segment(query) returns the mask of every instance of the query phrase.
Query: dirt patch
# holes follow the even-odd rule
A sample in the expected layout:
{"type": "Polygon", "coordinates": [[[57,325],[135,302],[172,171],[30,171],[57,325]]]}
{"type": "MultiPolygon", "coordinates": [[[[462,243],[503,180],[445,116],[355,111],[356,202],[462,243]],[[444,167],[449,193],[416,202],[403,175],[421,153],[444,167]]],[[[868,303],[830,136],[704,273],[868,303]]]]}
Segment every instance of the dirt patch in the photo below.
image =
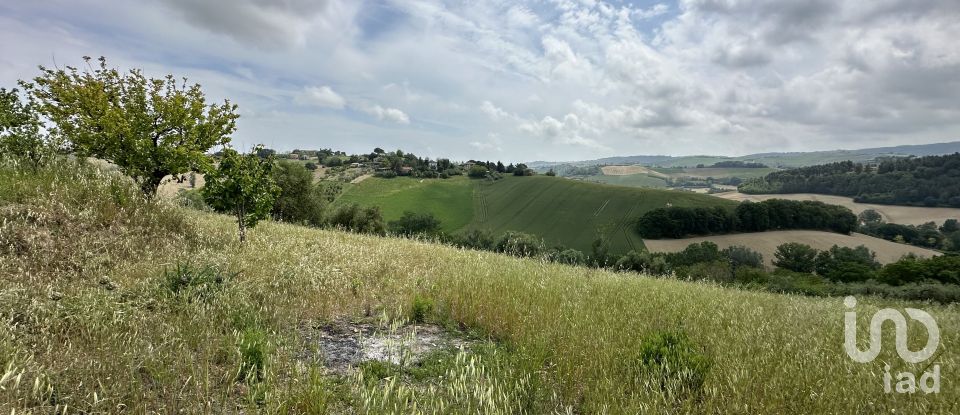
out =
{"type": "Polygon", "coordinates": [[[353,179],[350,183],[355,184],[359,183],[373,176],[372,174],[364,174],[353,179]]]}
{"type": "Polygon", "coordinates": [[[410,325],[395,327],[384,327],[376,324],[335,321],[311,328],[305,328],[303,335],[311,351],[304,358],[312,358],[321,362],[334,373],[345,374],[362,362],[371,361],[381,361],[399,364],[418,362],[424,355],[437,350],[455,350],[461,348],[468,348],[472,342],[433,324],[410,325]]]}
{"type": "Polygon", "coordinates": [[[665,178],[669,177],[668,175],[654,171],[646,167],[637,165],[632,165],[630,166],[604,166],[600,168],[604,175],[613,176],[617,176],[639,174],[645,174],[652,177],[665,178]]]}

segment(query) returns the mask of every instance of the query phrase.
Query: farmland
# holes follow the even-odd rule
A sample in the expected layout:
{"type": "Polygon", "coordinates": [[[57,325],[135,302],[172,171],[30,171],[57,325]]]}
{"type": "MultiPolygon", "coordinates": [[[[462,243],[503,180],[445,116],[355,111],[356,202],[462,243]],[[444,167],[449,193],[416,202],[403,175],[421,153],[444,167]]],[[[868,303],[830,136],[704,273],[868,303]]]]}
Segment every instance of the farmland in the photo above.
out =
{"type": "Polygon", "coordinates": [[[840,196],[813,194],[767,194],[755,195],[736,192],[727,192],[712,195],[726,200],[742,201],[746,200],[759,201],[772,199],[805,200],[819,201],[829,204],[845,206],[858,214],[868,209],[874,209],[883,216],[884,220],[891,223],[918,225],[932,221],[939,224],[948,219],[960,219],[960,209],[952,208],[902,206],[861,203],[854,202],[852,198],[840,196]]]}
{"type": "Polygon", "coordinates": [[[767,266],[771,266],[777,246],[790,242],[796,242],[808,245],[819,250],[827,250],[834,245],[849,247],[863,245],[875,252],[877,261],[883,264],[894,262],[903,256],[911,253],[924,258],[939,255],[937,251],[897,243],[856,233],[849,235],[820,231],[792,230],[788,231],[773,231],[753,233],[746,233],[673,239],[645,240],[647,248],[653,252],[680,252],[690,244],[708,241],[717,244],[721,249],[734,245],[747,246],[763,255],[764,260],[767,266]]]}
{"type": "Polygon", "coordinates": [[[337,200],[337,204],[354,203],[380,206],[386,220],[396,219],[405,211],[430,212],[442,221],[444,231],[479,229],[498,234],[509,230],[525,232],[544,238],[548,245],[560,244],[586,252],[590,251],[592,242],[598,238],[605,239],[612,251],[620,253],[643,248],[643,242],[633,228],[632,222],[646,211],[669,204],[692,207],[721,205],[733,207],[734,203],[706,196],[674,191],[631,188],[589,183],[544,176],[524,177],[508,176],[499,181],[470,180],[462,177],[445,180],[418,180],[407,178],[385,179],[373,178],[352,186],[337,200]]]}

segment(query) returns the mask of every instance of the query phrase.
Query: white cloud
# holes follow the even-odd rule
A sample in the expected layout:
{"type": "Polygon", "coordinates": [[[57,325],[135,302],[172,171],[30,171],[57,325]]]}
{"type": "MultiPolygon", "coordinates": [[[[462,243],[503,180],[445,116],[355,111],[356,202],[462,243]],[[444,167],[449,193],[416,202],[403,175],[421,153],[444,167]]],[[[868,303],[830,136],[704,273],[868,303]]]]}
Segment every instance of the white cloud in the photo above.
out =
{"type": "Polygon", "coordinates": [[[340,95],[334,91],[328,86],[322,86],[318,87],[314,86],[305,88],[304,93],[298,97],[299,102],[314,105],[325,108],[338,109],[343,109],[346,105],[346,100],[340,95]]]}
{"type": "Polygon", "coordinates": [[[375,105],[370,107],[365,108],[364,111],[374,116],[379,120],[384,121],[388,121],[400,124],[409,124],[410,120],[407,114],[400,110],[395,108],[386,108],[379,105],[375,105]]]}

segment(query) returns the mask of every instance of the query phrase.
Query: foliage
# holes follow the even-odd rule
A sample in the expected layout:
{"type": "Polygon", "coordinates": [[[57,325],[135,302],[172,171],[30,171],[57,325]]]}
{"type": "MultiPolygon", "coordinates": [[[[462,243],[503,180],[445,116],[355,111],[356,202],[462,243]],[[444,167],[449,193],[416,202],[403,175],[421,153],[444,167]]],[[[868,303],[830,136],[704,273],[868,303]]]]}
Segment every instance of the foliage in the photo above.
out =
{"type": "Polygon", "coordinates": [[[328,215],[327,222],[330,226],[359,233],[366,233],[378,235],[385,235],[386,229],[379,207],[362,207],[356,204],[340,206],[328,215]]]}
{"type": "Polygon", "coordinates": [[[814,272],[818,251],[808,245],[794,242],[790,242],[778,246],[775,254],[774,266],[796,272],[805,273],[810,273],[814,272]]]}
{"type": "Polygon", "coordinates": [[[219,212],[228,212],[236,216],[241,244],[245,241],[247,228],[253,228],[259,221],[267,218],[281,189],[275,183],[272,175],[273,163],[271,159],[263,159],[257,156],[256,148],[251,153],[243,155],[232,149],[228,148],[223,151],[219,165],[206,176],[206,183],[202,190],[204,198],[208,205],[219,212]]]}
{"type": "Polygon", "coordinates": [[[960,152],[950,155],[884,159],[877,166],[846,161],[775,172],[763,178],[750,180],[740,186],[740,191],[746,193],[818,193],[853,197],[857,202],[920,206],[943,206],[960,207],[960,152]]]}
{"type": "Polygon", "coordinates": [[[55,155],[55,145],[49,141],[48,137],[41,133],[41,122],[34,103],[22,101],[17,89],[8,90],[0,87],[0,159],[11,159],[25,162],[35,169],[55,155]]]}
{"type": "Polygon", "coordinates": [[[661,275],[667,273],[667,264],[665,259],[661,256],[655,256],[645,251],[641,252],[631,251],[616,261],[615,267],[620,270],[626,270],[653,275],[661,275]]]}
{"type": "Polygon", "coordinates": [[[210,162],[204,153],[214,146],[227,144],[236,128],[237,107],[228,101],[218,105],[207,105],[205,96],[198,83],[187,87],[185,79],[180,85],[172,74],[162,79],[146,78],[138,68],[125,73],[108,67],[105,59],[101,57],[97,68],[81,71],[73,67],[54,70],[41,67],[41,75],[25,87],[38,104],[38,110],[48,118],[53,126],[52,133],[68,142],[80,157],[93,156],[115,164],[138,183],[145,194],[154,195],[163,177],[193,171],[204,171],[210,167],[210,162]]]}
{"type": "Polygon", "coordinates": [[[473,178],[485,178],[489,171],[486,166],[480,165],[472,165],[468,171],[468,177],[473,178]]]}
{"type": "Polygon", "coordinates": [[[639,363],[641,367],[641,372],[648,376],[653,376],[659,389],[669,391],[674,394],[686,395],[699,393],[705,382],[711,366],[711,360],[698,350],[686,334],[678,331],[655,332],[641,343],[639,351],[639,363]]]}
{"type": "Polygon", "coordinates": [[[414,323],[425,323],[429,317],[434,313],[434,302],[428,298],[420,296],[416,296],[413,301],[410,311],[410,321],[414,323]]]}
{"type": "Polygon", "coordinates": [[[673,267],[687,266],[699,263],[705,263],[721,260],[721,254],[719,248],[715,243],[708,241],[696,243],[688,245],[683,251],[676,253],[671,253],[667,255],[667,262],[673,267]]]}
{"type": "Polygon", "coordinates": [[[324,211],[328,200],[322,189],[314,184],[312,173],[299,163],[280,160],[272,170],[273,179],[280,190],[272,209],[271,214],[275,219],[294,223],[305,224],[313,226],[322,226],[324,222],[324,211]]]}
{"type": "Polygon", "coordinates": [[[754,162],[748,162],[736,160],[731,160],[727,161],[720,161],[712,164],[709,168],[768,168],[768,166],[762,163],[754,162]]]}
{"type": "Polygon", "coordinates": [[[397,235],[407,236],[422,235],[432,235],[439,232],[441,225],[439,220],[434,217],[431,213],[417,213],[406,211],[400,218],[394,221],[390,221],[387,225],[390,232],[397,235]]]}
{"type": "Polygon", "coordinates": [[[455,244],[461,247],[479,250],[493,250],[495,241],[492,235],[486,231],[478,229],[471,229],[456,238],[455,244]]]}
{"type": "Polygon", "coordinates": [[[726,248],[721,251],[720,254],[727,259],[734,271],[741,267],[746,267],[759,268],[763,267],[763,258],[761,254],[745,246],[734,245],[726,248]]]}
{"type": "Polygon", "coordinates": [[[508,231],[501,236],[497,241],[495,245],[495,251],[521,257],[530,257],[537,256],[543,252],[545,248],[543,240],[532,235],[514,231],[508,231]]]}
{"type": "Polygon", "coordinates": [[[897,286],[912,283],[917,283],[927,281],[935,281],[948,284],[960,284],[960,256],[938,256],[927,259],[912,257],[906,257],[894,263],[887,264],[878,275],[878,280],[884,283],[897,286]]]}
{"type": "Polygon", "coordinates": [[[771,199],[760,202],[742,201],[732,212],[721,207],[705,208],[689,208],[676,206],[655,209],[644,214],[637,222],[637,229],[643,237],[652,239],[667,238],[679,238],[690,235],[724,234],[734,232],[757,232],[769,230],[805,229],[818,230],[827,230],[846,234],[857,229],[857,217],[845,207],[812,201],[796,201],[777,199],[771,199]]]}
{"type": "Polygon", "coordinates": [[[177,204],[184,207],[201,211],[211,211],[213,210],[205,201],[202,191],[197,189],[182,189],[177,192],[176,201],[177,204]]]}
{"type": "Polygon", "coordinates": [[[587,263],[586,256],[581,251],[573,249],[557,249],[551,253],[549,259],[554,262],[569,265],[581,265],[587,263]]]}
{"type": "Polygon", "coordinates": [[[832,281],[843,282],[850,282],[863,281],[873,278],[875,271],[879,269],[880,265],[875,259],[875,254],[863,245],[853,248],[834,245],[827,251],[821,251],[816,258],[815,269],[818,274],[832,281]]]}
{"type": "Polygon", "coordinates": [[[858,219],[861,223],[869,225],[872,224],[879,224],[883,222],[883,218],[880,213],[873,209],[867,209],[858,214],[858,219]]]}

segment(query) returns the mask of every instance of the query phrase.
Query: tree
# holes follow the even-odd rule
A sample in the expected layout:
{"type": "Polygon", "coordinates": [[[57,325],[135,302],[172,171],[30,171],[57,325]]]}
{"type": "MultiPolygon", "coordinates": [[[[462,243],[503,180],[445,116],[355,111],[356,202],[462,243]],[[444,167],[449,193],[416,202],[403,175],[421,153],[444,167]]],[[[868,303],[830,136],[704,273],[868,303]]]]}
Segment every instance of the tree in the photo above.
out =
{"type": "Polygon", "coordinates": [[[275,165],[272,172],[273,179],[279,187],[280,191],[274,204],[271,213],[275,219],[294,223],[299,223],[314,226],[322,226],[324,222],[324,211],[326,202],[323,190],[314,184],[312,173],[299,163],[282,161],[275,165]]]}
{"type": "Polygon", "coordinates": [[[546,173],[545,172],[546,176],[552,176],[550,177],[556,176],[556,172],[551,168],[546,173]]]}
{"type": "Polygon", "coordinates": [[[388,222],[388,228],[391,233],[404,236],[423,235],[431,235],[440,232],[440,221],[434,217],[433,213],[417,213],[405,211],[400,219],[388,222]]]}
{"type": "Polygon", "coordinates": [[[818,251],[808,245],[794,242],[790,242],[778,246],[774,254],[775,258],[773,262],[774,266],[796,272],[809,273],[814,272],[816,263],[815,261],[818,251]]]}
{"type": "Polygon", "coordinates": [[[815,269],[817,274],[833,281],[846,282],[864,281],[873,278],[880,265],[875,259],[875,253],[862,245],[852,248],[834,245],[827,251],[821,251],[817,256],[815,269]]]}
{"type": "Polygon", "coordinates": [[[515,231],[507,231],[497,242],[495,246],[495,251],[521,257],[528,257],[537,256],[544,251],[544,245],[543,241],[535,236],[515,231]]]}
{"type": "Polygon", "coordinates": [[[878,224],[883,222],[883,218],[880,213],[873,209],[866,209],[858,215],[858,219],[865,224],[878,224]]]}
{"type": "Polygon", "coordinates": [[[384,235],[386,231],[381,212],[378,206],[362,207],[356,204],[352,204],[339,207],[328,216],[327,223],[332,226],[346,230],[359,233],[367,233],[377,235],[384,235]]]}
{"type": "Polygon", "coordinates": [[[478,164],[471,166],[468,172],[468,177],[473,178],[483,178],[487,176],[488,170],[485,166],[478,164]]]}
{"type": "Polygon", "coordinates": [[[100,58],[97,70],[89,65],[90,57],[84,57],[89,69],[81,72],[75,67],[53,70],[40,67],[41,73],[32,83],[23,84],[38,104],[38,108],[53,124],[52,133],[68,142],[79,157],[93,156],[116,164],[122,172],[133,178],[145,194],[153,196],[165,176],[194,171],[206,171],[210,166],[210,160],[204,153],[214,146],[227,144],[236,128],[237,107],[228,101],[218,105],[207,105],[205,96],[198,83],[187,87],[185,79],[180,85],[172,74],[162,79],[146,78],[138,68],[125,73],[107,67],[105,58],[100,58]]]}
{"type": "Polygon", "coordinates": [[[230,212],[236,216],[238,225],[240,242],[245,243],[247,228],[252,228],[260,221],[268,216],[281,189],[275,183],[271,173],[273,163],[273,159],[262,159],[257,156],[257,147],[250,153],[243,155],[232,149],[228,148],[223,151],[219,165],[206,176],[206,183],[202,190],[206,203],[214,209],[221,212],[230,212]]]}
{"type": "Polygon", "coordinates": [[[960,226],[957,219],[947,219],[939,229],[939,230],[945,234],[950,234],[956,232],[960,230],[960,226]]]}
{"type": "Polygon", "coordinates": [[[17,89],[8,90],[0,87],[0,156],[14,158],[30,163],[33,168],[37,167],[48,157],[53,153],[53,147],[40,130],[41,123],[34,104],[30,102],[22,103],[17,89]]]}

